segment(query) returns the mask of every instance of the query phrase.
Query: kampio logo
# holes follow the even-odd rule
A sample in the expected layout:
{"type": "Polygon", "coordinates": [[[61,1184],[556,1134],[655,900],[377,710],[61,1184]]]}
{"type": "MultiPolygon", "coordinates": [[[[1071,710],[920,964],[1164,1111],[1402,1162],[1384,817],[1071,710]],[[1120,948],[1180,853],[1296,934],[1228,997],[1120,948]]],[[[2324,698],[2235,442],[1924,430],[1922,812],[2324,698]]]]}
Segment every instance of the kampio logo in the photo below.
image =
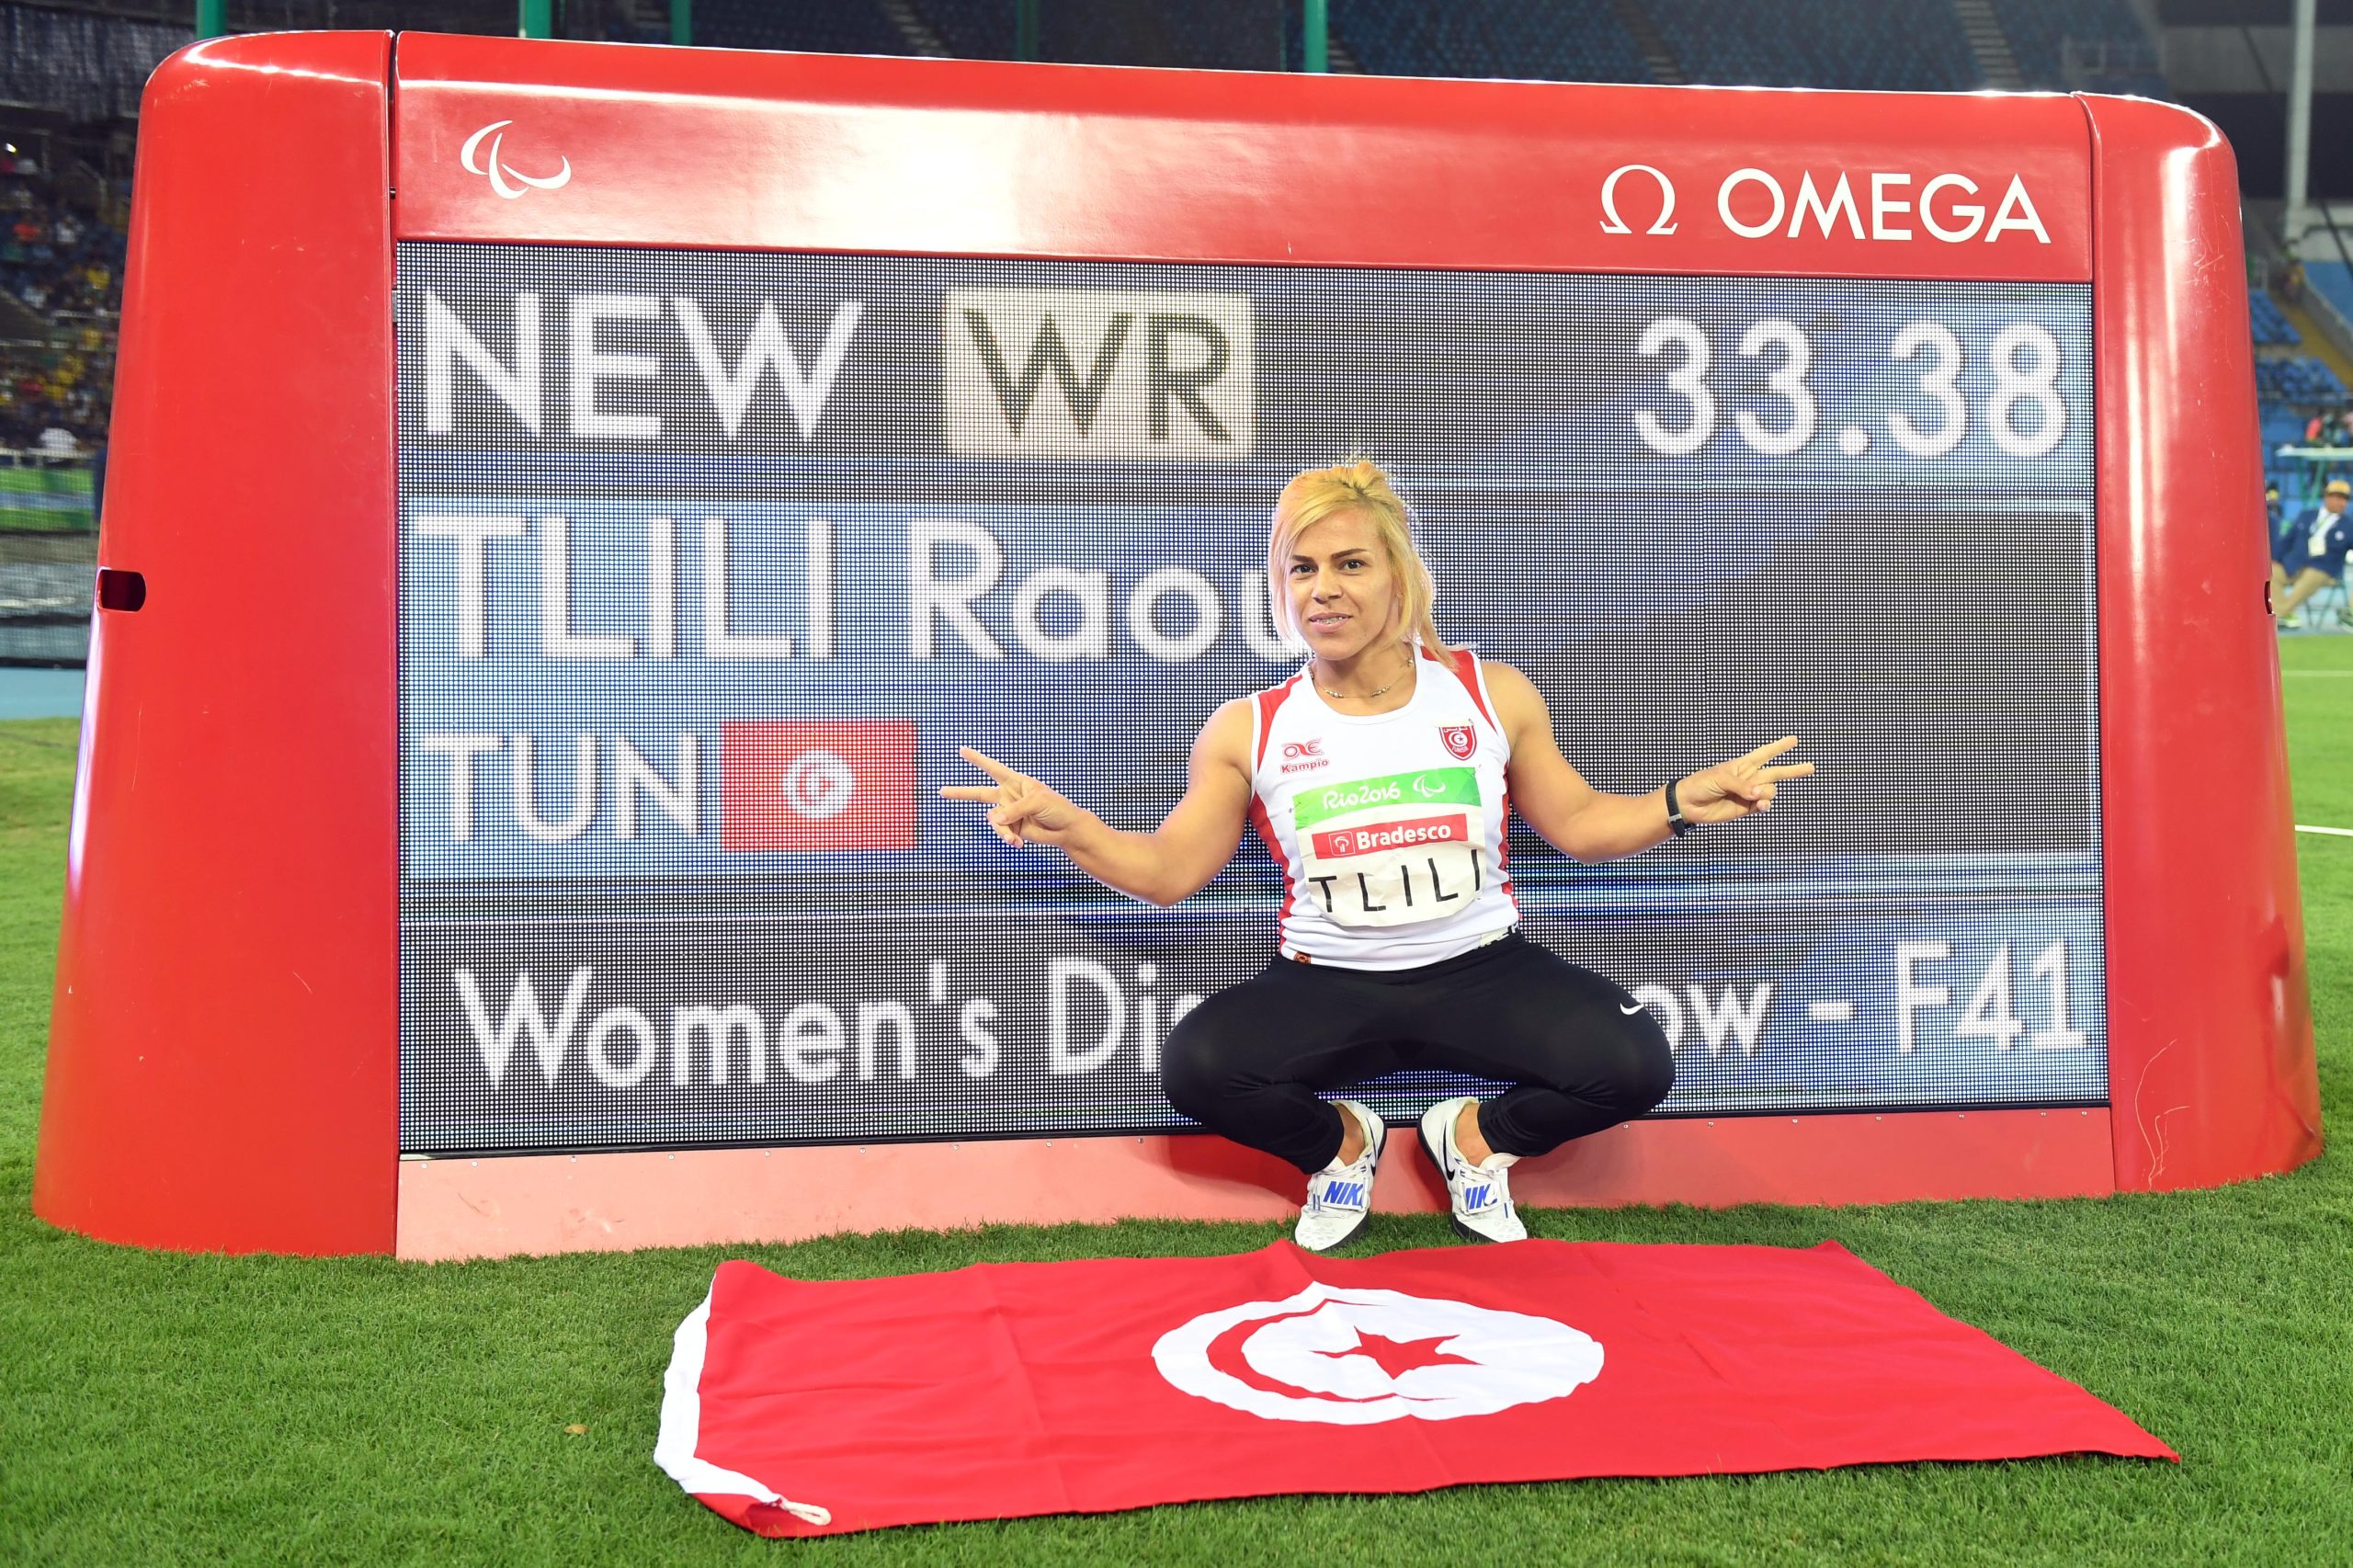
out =
{"type": "MultiPolygon", "coordinates": [[[[2052,241],[2021,176],[2013,174],[1997,188],[1961,174],[1881,170],[1805,170],[1775,172],[1756,166],[1732,170],[1716,185],[1714,210],[1724,231],[1744,240],[1845,237],[1858,241],[1904,242],[1923,236],[1946,244],[1993,243],[2012,233],[2029,235],[2041,245],[2052,241]]],[[[1644,164],[1629,164],[1609,171],[1599,185],[1600,227],[1608,234],[1673,235],[1678,232],[1677,183],[1665,170],[1644,164]]]]}
{"type": "Polygon", "coordinates": [[[1280,773],[1285,775],[1312,770],[1329,766],[1331,760],[1324,756],[1321,738],[1286,743],[1283,747],[1280,773]]]}
{"type": "Polygon", "coordinates": [[[1440,738],[1449,754],[1459,760],[1469,760],[1478,749],[1474,729],[1469,725],[1449,725],[1440,727],[1440,738]]]}
{"type": "Polygon", "coordinates": [[[1518,1405],[1564,1398],[1600,1375],[1604,1348],[1588,1335],[1556,1320],[1383,1290],[1344,1289],[1317,1283],[1280,1301],[1254,1301],[1201,1314],[1163,1335],[1154,1346],[1153,1359],[1165,1381],[1182,1392],[1266,1419],[1363,1426],[1404,1418],[1440,1420],[1490,1415],[1518,1405]]]}
{"type": "Polygon", "coordinates": [[[504,129],[514,123],[510,119],[489,123],[472,134],[461,146],[460,165],[471,174],[487,176],[494,191],[506,199],[518,199],[529,189],[553,190],[569,184],[572,173],[567,158],[560,158],[560,168],[553,175],[536,176],[507,167],[502,156],[504,129]],[[485,153],[481,150],[486,138],[489,144],[485,153]]]}
{"type": "Polygon", "coordinates": [[[722,724],[721,840],[726,851],[780,851],[908,849],[915,846],[915,727],[911,721],[728,721],[722,724]]]}
{"type": "Polygon", "coordinates": [[[950,449],[971,455],[1247,459],[1255,440],[1255,314],[1248,294],[978,288],[948,290],[942,301],[943,414],[950,449]]]}

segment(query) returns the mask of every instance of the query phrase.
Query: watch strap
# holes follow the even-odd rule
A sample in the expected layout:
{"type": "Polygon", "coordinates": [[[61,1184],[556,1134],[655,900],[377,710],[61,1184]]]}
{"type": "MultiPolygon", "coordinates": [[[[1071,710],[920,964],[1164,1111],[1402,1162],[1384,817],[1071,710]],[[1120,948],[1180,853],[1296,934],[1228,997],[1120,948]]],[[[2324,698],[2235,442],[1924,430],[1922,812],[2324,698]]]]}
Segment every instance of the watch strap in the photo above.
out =
{"type": "Polygon", "coordinates": [[[1670,779],[1665,787],[1665,798],[1667,812],[1667,820],[1672,835],[1677,837],[1684,836],[1696,825],[1684,816],[1677,800],[1677,780],[1670,779]]]}

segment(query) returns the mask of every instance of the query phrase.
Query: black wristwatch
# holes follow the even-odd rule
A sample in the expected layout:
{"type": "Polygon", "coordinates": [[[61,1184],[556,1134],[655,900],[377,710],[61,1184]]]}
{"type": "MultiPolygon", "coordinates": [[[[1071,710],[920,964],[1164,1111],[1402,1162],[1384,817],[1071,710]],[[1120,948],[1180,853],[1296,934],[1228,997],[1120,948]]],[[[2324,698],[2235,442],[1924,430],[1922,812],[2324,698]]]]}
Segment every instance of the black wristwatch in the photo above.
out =
{"type": "Polygon", "coordinates": [[[1669,780],[1665,787],[1665,798],[1667,812],[1667,822],[1673,835],[1678,837],[1685,835],[1697,825],[1684,816],[1677,798],[1677,780],[1669,780]]]}

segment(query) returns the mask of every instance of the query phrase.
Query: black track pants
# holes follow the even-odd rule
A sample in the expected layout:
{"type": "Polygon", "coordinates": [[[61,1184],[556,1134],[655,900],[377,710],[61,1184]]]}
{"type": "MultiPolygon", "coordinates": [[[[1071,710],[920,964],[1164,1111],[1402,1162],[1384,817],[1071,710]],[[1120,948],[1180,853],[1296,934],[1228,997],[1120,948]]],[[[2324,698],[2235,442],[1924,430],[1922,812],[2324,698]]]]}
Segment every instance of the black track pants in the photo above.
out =
{"type": "Polygon", "coordinates": [[[1177,1110],[1234,1142],[1276,1154],[1311,1174],[1336,1157],[1343,1137],[1340,1118],[1315,1093],[1410,1069],[1450,1069],[1517,1085],[1480,1108],[1480,1131],[1496,1152],[1531,1156],[1648,1111],[1668,1094],[1675,1070],[1664,1029],[1622,988],[1555,955],[1517,932],[1438,963],[1397,971],[1366,971],[1274,958],[1257,977],[1213,994],[1185,1016],[1172,1031],[1163,1052],[1164,1092],[1177,1110]]]}

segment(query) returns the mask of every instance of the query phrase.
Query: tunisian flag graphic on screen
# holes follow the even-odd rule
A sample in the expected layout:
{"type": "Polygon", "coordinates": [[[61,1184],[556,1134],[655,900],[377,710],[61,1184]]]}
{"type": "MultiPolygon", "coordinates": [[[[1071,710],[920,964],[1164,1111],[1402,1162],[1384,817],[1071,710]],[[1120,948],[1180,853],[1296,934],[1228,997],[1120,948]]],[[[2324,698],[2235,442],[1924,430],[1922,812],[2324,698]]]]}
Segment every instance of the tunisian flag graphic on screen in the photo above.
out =
{"type": "Polygon", "coordinates": [[[721,844],[728,852],[915,848],[915,724],[907,720],[734,720],[722,722],[721,844]]]}
{"type": "Polygon", "coordinates": [[[1335,1260],[1283,1244],[1237,1256],[977,1266],[948,1273],[856,1281],[799,1282],[741,1261],[721,1266],[708,1299],[676,1330],[654,1459],[686,1490],[731,1520],[766,1536],[825,1535],[908,1523],[1116,1510],[1179,1501],[1293,1493],[1415,1492],[1462,1483],[1762,1471],[1886,1461],[1991,1460],[2085,1451],[2174,1460],[2174,1452],[2116,1409],[1936,1308],[1839,1247],[1656,1246],[1535,1241],[1335,1260]]]}

